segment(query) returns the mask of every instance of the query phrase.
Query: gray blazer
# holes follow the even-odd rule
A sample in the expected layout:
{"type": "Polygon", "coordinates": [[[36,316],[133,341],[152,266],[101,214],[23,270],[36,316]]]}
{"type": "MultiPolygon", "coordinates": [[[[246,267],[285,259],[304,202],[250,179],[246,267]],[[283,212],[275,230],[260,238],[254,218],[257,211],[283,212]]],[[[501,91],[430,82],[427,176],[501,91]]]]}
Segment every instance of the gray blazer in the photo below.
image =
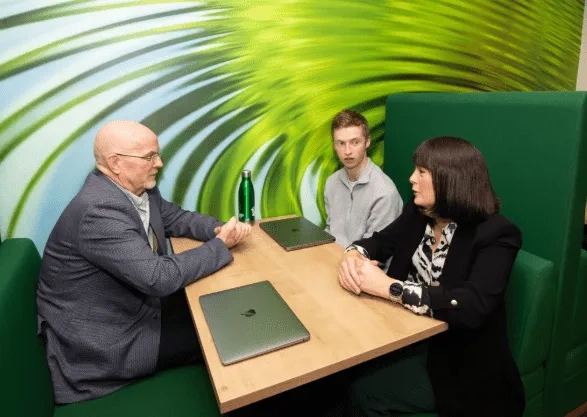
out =
{"type": "Polygon", "coordinates": [[[215,239],[213,229],[222,223],[211,217],[184,210],[162,198],[157,188],[148,191],[150,206],[150,223],[159,242],[157,254],[153,253],[140,217],[129,199],[112,181],[99,172],[89,174],[81,190],[64,210],[49,237],[44,251],[37,294],[38,332],[45,343],[57,403],[71,403],[103,396],[155,371],[158,355],[161,325],[161,310],[160,297],[167,296],[191,283],[216,271],[231,262],[233,258],[229,250],[220,239],[215,239]],[[165,237],[184,236],[208,242],[198,248],[174,255],[167,255],[165,237]]]}

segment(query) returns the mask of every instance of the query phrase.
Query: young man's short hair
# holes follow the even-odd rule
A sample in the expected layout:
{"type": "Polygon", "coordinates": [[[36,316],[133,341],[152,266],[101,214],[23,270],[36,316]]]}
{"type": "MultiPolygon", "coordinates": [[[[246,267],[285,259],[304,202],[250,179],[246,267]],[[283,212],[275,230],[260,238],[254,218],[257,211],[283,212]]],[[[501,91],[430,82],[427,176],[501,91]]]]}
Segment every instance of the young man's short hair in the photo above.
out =
{"type": "Polygon", "coordinates": [[[370,137],[368,123],[365,117],[359,113],[349,109],[345,109],[337,114],[334,118],[331,124],[331,134],[334,138],[334,131],[342,128],[353,127],[361,127],[364,138],[367,139],[370,137]]]}

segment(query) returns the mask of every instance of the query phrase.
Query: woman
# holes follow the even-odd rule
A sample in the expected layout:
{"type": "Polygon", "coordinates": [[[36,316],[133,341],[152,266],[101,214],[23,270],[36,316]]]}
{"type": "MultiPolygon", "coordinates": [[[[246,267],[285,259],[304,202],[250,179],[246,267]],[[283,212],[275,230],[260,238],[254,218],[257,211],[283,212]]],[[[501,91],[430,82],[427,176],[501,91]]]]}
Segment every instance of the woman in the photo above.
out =
{"type": "Polygon", "coordinates": [[[491,185],[485,160],[479,150],[467,141],[452,137],[436,137],[423,142],[417,149],[413,157],[415,169],[410,178],[414,197],[395,221],[372,237],[356,241],[346,249],[339,271],[339,281],[344,288],[356,294],[369,293],[402,305],[417,314],[429,315],[449,323],[448,331],[359,367],[352,381],[348,411],[353,416],[385,416],[394,411],[405,412],[437,411],[442,417],[477,416],[522,416],[525,403],[523,385],[507,342],[504,297],[513,263],[521,244],[521,234],[518,227],[499,214],[500,203],[491,185]],[[375,260],[383,261],[393,256],[387,275],[373,264],[375,260]]]}

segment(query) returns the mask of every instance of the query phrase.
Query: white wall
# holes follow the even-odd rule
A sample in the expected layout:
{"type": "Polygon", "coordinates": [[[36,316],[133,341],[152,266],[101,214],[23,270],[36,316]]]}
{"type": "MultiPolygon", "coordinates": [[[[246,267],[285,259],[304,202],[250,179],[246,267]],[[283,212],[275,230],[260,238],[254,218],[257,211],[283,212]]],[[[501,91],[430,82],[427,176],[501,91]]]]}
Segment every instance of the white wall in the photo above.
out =
{"type": "Polygon", "coordinates": [[[577,85],[577,90],[587,90],[587,2],[586,2],[584,14],[584,19],[582,33],[582,38],[580,59],[578,68],[577,85]]]}

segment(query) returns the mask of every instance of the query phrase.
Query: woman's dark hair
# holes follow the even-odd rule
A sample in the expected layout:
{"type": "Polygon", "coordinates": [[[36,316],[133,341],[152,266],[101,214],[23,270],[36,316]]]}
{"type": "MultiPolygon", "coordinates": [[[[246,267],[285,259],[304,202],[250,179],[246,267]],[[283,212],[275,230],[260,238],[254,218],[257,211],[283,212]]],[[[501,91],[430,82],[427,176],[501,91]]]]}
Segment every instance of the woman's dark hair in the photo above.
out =
{"type": "Polygon", "coordinates": [[[418,167],[425,168],[431,173],[435,196],[435,204],[431,211],[433,216],[444,219],[450,219],[457,223],[481,222],[500,210],[501,204],[491,184],[487,167],[484,157],[476,147],[464,139],[446,136],[429,139],[420,144],[413,156],[413,163],[418,167]]]}

